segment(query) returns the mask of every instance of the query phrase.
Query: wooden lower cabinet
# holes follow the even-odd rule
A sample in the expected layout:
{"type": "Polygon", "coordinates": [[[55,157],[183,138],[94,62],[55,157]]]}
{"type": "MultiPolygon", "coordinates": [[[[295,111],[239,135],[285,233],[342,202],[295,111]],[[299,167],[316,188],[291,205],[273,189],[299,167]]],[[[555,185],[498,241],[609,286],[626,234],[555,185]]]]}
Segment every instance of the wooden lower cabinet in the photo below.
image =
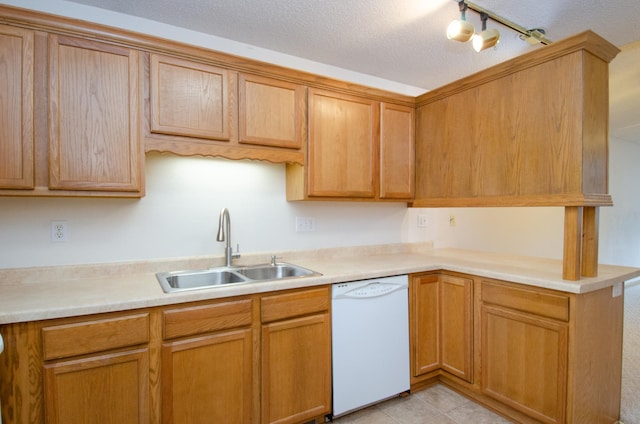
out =
{"type": "Polygon", "coordinates": [[[575,294],[457,273],[438,271],[412,275],[410,281],[411,383],[413,392],[439,381],[518,423],[612,424],[619,419],[621,394],[623,295],[615,295],[610,287],[583,294],[575,294]]]}
{"type": "Polygon", "coordinates": [[[262,301],[262,423],[295,424],[308,422],[314,418],[319,419],[331,412],[331,327],[329,311],[330,291],[325,287],[265,297],[262,301]]]}
{"type": "Polygon", "coordinates": [[[331,357],[330,286],[316,287],[218,299],[123,312],[1,325],[0,332],[5,343],[5,350],[0,357],[0,398],[3,424],[86,423],[124,424],[129,423],[228,423],[239,424],[324,422],[324,415],[331,413],[331,357]]]}
{"type": "Polygon", "coordinates": [[[149,422],[149,353],[147,348],[91,356],[86,358],[58,361],[44,365],[46,422],[50,424],[71,424],[100,423],[109,424],[144,423],[149,422]]]}
{"type": "Polygon", "coordinates": [[[412,337],[411,355],[412,383],[417,383],[425,378],[429,378],[434,371],[442,370],[471,383],[473,378],[473,280],[440,273],[436,274],[414,276],[411,281],[410,320],[410,329],[412,337]]]}
{"type": "Polygon", "coordinates": [[[505,309],[482,306],[482,392],[544,423],[564,423],[566,398],[568,339],[568,325],[561,323],[505,309]]]}
{"type": "Polygon", "coordinates": [[[187,424],[206,423],[236,423],[240,424],[252,422],[253,400],[252,382],[253,376],[253,334],[250,328],[170,342],[163,345],[162,359],[163,397],[162,408],[163,423],[187,424]]]}

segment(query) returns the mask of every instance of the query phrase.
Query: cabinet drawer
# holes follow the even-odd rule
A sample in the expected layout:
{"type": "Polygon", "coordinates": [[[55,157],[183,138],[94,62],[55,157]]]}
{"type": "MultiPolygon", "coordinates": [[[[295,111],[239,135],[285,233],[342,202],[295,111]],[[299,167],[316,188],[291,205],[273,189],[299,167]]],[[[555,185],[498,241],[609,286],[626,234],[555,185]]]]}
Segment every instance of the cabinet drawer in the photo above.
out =
{"type": "Polygon", "coordinates": [[[302,315],[329,310],[330,295],[328,287],[314,289],[263,297],[261,301],[261,320],[263,323],[302,315]]]}
{"type": "Polygon", "coordinates": [[[482,302],[497,305],[554,319],[565,321],[569,321],[569,297],[564,295],[556,294],[530,289],[518,288],[503,284],[493,282],[483,281],[482,286],[482,302]]]}
{"type": "Polygon", "coordinates": [[[244,299],[242,300],[224,302],[207,305],[180,308],[167,310],[163,313],[164,329],[164,338],[167,339],[217,331],[251,325],[252,319],[252,299],[244,299]]]}
{"type": "Polygon", "coordinates": [[[42,328],[44,359],[46,360],[86,354],[145,343],[149,342],[149,318],[148,313],[127,316],[46,327],[42,328]]]}

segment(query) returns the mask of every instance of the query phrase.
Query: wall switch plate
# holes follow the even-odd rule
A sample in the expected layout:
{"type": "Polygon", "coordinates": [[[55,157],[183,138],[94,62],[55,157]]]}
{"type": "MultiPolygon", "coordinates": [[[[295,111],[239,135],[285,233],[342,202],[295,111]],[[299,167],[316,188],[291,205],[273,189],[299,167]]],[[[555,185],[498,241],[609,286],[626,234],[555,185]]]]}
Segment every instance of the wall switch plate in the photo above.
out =
{"type": "Polygon", "coordinates": [[[52,221],[51,224],[50,235],[51,233],[51,242],[66,242],[68,239],[68,225],[66,221],[52,221]]]}
{"type": "Polygon", "coordinates": [[[424,214],[419,214],[417,217],[417,227],[422,228],[426,228],[428,225],[428,216],[424,214]]]}
{"type": "Polygon", "coordinates": [[[615,283],[612,287],[612,297],[614,297],[614,298],[619,296],[622,295],[623,289],[623,283],[621,282],[617,282],[619,283],[615,283]]]}
{"type": "Polygon", "coordinates": [[[311,217],[296,217],[296,221],[295,228],[296,232],[311,232],[315,231],[315,218],[311,217]]]}

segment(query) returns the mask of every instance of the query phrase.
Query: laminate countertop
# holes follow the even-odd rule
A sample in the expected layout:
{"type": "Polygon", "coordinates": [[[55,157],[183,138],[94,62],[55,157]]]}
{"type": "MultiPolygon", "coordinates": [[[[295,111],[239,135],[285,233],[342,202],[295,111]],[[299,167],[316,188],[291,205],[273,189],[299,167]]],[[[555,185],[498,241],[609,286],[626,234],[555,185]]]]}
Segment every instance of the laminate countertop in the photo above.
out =
{"type": "Polygon", "coordinates": [[[606,288],[640,276],[640,269],[620,266],[599,265],[598,276],[572,281],[562,280],[562,264],[560,260],[509,255],[457,249],[434,249],[431,243],[400,243],[387,245],[348,247],[314,250],[259,253],[245,255],[233,263],[239,265],[269,263],[271,255],[276,254],[280,261],[302,266],[320,272],[321,276],[242,284],[172,293],[164,293],[155,276],[156,272],[190,269],[202,269],[223,265],[223,257],[215,256],[68,266],[0,269],[0,324],[30,321],[126,310],[288,289],[436,270],[446,270],[579,294],[606,288]]]}

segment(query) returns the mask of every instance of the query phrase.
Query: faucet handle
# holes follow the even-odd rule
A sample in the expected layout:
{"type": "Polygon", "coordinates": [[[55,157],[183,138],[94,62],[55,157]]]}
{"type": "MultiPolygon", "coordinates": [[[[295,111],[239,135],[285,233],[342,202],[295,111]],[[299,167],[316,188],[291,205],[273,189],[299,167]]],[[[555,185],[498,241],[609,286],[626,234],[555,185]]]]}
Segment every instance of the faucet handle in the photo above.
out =
{"type": "Polygon", "coordinates": [[[233,253],[232,251],[232,256],[230,257],[234,258],[238,258],[242,256],[240,254],[239,251],[239,244],[237,244],[236,253],[233,253]]]}
{"type": "Polygon", "coordinates": [[[282,259],[282,257],[278,257],[275,255],[271,255],[271,266],[275,266],[276,264],[276,260],[278,259],[282,259]]]}

